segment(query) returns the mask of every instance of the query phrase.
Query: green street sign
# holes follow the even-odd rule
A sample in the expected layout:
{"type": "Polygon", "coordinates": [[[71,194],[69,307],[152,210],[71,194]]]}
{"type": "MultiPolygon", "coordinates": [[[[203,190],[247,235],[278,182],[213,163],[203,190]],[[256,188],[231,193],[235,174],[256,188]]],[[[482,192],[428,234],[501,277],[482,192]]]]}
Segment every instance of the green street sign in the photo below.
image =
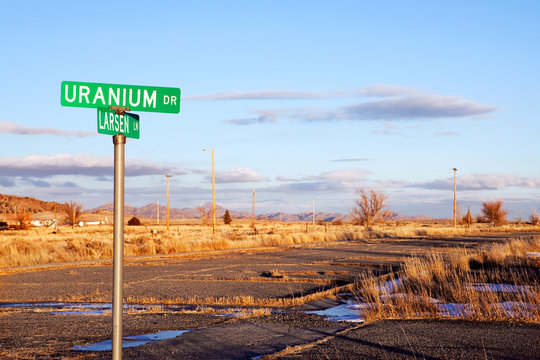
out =
{"type": "Polygon", "coordinates": [[[108,108],[109,106],[128,107],[130,111],[139,111],[169,113],[180,113],[180,96],[181,92],[179,88],[141,86],[108,84],[81,82],[63,81],[61,84],[61,106],[96,108],[108,108]]]}
{"type": "Polygon", "coordinates": [[[116,135],[120,133],[129,138],[139,139],[140,135],[139,120],[139,116],[135,114],[126,113],[123,115],[116,114],[114,110],[99,108],[97,110],[97,122],[98,134],[116,135]]]}

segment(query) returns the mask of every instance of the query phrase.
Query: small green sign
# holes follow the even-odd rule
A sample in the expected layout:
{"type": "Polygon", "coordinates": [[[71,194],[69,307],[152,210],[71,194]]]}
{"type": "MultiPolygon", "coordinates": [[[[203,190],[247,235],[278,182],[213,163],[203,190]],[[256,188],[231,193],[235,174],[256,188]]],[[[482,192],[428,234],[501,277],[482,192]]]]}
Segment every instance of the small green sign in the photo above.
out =
{"type": "Polygon", "coordinates": [[[139,139],[140,135],[139,120],[139,116],[135,114],[127,113],[123,115],[116,114],[114,110],[99,108],[97,110],[97,122],[98,134],[116,135],[120,133],[129,138],[139,139]]]}
{"type": "Polygon", "coordinates": [[[125,85],[94,83],[63,81],[61,84],[61,106],[96,108],[108,108],[109,106],[128,107],[130,111],[139,111],[169,113],[180,113],[180,89],[178,88],[125,85]]]}

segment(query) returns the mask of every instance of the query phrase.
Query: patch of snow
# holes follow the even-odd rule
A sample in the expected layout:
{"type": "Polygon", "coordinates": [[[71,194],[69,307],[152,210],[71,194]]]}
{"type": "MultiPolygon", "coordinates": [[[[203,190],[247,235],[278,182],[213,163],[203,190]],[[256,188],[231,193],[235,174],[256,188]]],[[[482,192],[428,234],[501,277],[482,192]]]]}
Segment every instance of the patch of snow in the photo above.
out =
{"type": "Polygon", "coordinates": [[[313,314],[323,316],[327,318],[327,320],[336,322],[339,321],[343,321],[359,323],[363,323],[362,311],[371,305],[364,303],[356,303],[349,300],[346,304],[342,304],[328,309],[315,311],[309,311],[306,313],[313,314]]]}
{"type": "Polygon", "coordinates": [[[474,283],[469,285],[469,287],[477,291],[482,292],[486,291],[493,292],[519,293],[523,293],[524,292],[529,291],[533,288],[531,286],[515,285],[505,284],[483,283],[474,283]]]}

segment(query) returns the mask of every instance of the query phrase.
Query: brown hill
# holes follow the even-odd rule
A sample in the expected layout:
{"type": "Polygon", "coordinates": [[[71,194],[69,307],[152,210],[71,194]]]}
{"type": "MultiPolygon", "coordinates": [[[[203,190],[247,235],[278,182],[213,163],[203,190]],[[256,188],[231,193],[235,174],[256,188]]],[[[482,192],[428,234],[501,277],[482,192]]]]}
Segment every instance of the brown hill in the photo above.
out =
{"type": "Polygon", "coordinates": [[[22,197],[11,195],[0,194],[0,212],[4,214],[13,214],[26,212],[31,213],[38,213],[47,211],[54,212],[56,207],[56,209],[59,213],[65,205],[55,202],[48,202],[29,197],[22,197]]]}

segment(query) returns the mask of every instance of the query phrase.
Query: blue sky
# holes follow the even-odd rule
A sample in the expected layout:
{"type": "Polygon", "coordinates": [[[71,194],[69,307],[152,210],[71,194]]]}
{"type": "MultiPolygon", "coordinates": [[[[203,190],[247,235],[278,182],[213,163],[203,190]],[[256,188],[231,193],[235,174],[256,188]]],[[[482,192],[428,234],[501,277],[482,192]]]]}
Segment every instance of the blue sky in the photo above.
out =
{"type": "Polygon", "coordinates": [[[155,1],[106,1],[78,2],[0,1],[1,76],[0,155],[0,193],[60,201],[77,200],[88,209],[113,200],[113,146],[111,136],[97,133],[96,110],[60,106],[60,83],[66,81],[177,87],[182,91],[180,115],[140,112],[141,138],[126,143],[126,203],[136,207],[165,200],[165,173],[171,173],[170,198],[172,208],[194,207],[211,200],[211,156],[203,148],[215,148],[216,202],[229,209],[250,211],[252,186],[256,188],[256,213],[311,211],[313,198],[317,211],[349,213],[356,188],[373,188],[387,193],[390,209],[404,214],[451,218],[453,201],[453,170],[458,167],[458,200],[463,212],[470,205],[473,213],[478,213],[482,201],[503,200],[511,215],[527,218],[532,210],[540,210],[540,159],[538,155],[540,80],[539,61],[540,5],[537,1],[383,1],[155,1]]]}

